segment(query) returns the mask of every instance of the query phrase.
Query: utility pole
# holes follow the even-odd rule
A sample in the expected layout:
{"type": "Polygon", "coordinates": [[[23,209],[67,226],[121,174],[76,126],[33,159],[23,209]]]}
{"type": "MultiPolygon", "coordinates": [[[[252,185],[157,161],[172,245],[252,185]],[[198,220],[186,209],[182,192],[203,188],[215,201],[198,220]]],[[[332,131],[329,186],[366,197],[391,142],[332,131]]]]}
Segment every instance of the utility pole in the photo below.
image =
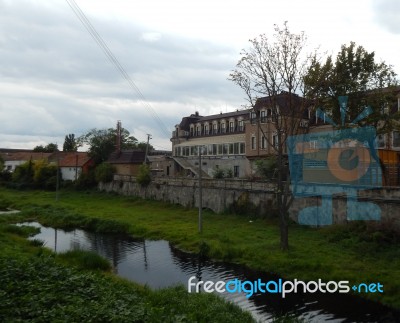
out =
{"type": "Polygon", "coordinates": [[[147,142],[145,154],[144,164],[148,163],[147,162],[147,159],[149,147],[149,140],[152,139],[151,136],[151,134],[147,134],[147,142]]]}
{"type": "Polygon", "coordinates": [[[199,182],[198,181],[199,189],[199,201],[198,212],[199,210],[198,217],[198,229],[199,233],[202,233],[202,169],[201,162],[202,164],[201,158],[201,154],[202,146],[198,146],[199,152],[198,151],[199,157],[199,172],[198,176],[199,182]]]}
{"type": "Polygon", "coordinates": [[[57,156],[57,164],[56,181],[56,201],[60,200],[59,199],[59,181],[60,173],[59,175],[60,169],[59,171],[60,165],[59,167],[60,161],[60,154],[59,156],[60,152],[58,151],[56,152],[57,156]]]}

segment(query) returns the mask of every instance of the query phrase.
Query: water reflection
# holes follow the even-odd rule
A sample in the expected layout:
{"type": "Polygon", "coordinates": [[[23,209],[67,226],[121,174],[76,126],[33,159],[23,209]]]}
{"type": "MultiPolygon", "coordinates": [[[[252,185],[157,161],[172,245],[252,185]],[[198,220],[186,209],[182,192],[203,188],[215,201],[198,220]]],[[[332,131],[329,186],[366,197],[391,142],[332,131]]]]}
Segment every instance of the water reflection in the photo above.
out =
{"type": "MultiPolygon", "coordinates": [[[[194,255],[183,252],[164,240],[153,241],[149,240],[133,239],[127,236],[102,234],[80,230],[66,231],[43,227],[38,223],[28,223],[41,229],[41,233],[32,238],[44,240],[47,247],[57,252],[62,252],[73,249],[81,249],[94,251],[110,260],[116,273],[120,276],[149,286],[153,288],[160,288],[180,284],[187,286],[188,280],[192,275],[204,281],[209,280],[216,282],[220,280],[225,281],[234,279],[254,281],[260,278],[264,281],[277,280],[279,277],[266,273],[251,270],[242,266],[215,262],[198,258],[194,255]]],[[[269,321],[273,316],[289,313],[295,314],[313,322],[393,322],[400,321],[400,314],[379,304],[346,294],[301,293],[297,294],[288,294],[283,300],[279,295],[258,293],[247,299],[244,294],[235,294],[225,293],[224,297],[251,312],[256,319],[263,321],[269,321]]]]}

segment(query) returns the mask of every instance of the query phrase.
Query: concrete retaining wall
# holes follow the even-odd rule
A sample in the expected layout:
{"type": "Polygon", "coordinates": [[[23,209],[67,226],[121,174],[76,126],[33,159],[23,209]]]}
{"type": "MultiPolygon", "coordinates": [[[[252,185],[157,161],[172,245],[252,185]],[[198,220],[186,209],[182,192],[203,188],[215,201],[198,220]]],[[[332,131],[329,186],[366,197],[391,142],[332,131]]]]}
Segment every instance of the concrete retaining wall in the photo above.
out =
{"type": "MultiPolygon", "coordinates": [[[[273,183],[230,179],[224,180],[202,179],[203,208],[208,208],[219,214],[234,207],[238,209],[244,209],[259,216],[269,216],[277,214],[273,183]]],[[[185,207],[198,207],[198,180],[189,178],[156,178],[146,187],[142,187],[129,176],[115,176],[114,181],[107,184],[99,183],[99,189],[104,191],[117,193],[130,196],[137,196],[142,198],[158,200],[181,205],[185,207]]],[[[377,190],[359,191],[358,201],[369,201],[377,204],[381,209],[382,220],[389,221],[400,228],[400,188],[385,188],[377,190]]],[[[347,223],[347,197],[342,195],[335,195],[333,201],[333,223],[347,223]]],[[[305,198],[295,199],[290,209],[290,217],[297,222],[299,211],[306,207],[321,205],[321,197],[309,197],[305,198]]]]}

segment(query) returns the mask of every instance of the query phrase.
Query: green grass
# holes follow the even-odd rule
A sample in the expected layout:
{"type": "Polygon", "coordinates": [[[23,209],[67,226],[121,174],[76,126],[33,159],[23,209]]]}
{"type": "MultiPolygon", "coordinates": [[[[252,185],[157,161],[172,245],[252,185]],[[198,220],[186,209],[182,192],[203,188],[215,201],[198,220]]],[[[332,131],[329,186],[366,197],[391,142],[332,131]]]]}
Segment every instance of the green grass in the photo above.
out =
{"type": "Polygon", "coordinates": [[[0,226],[0,322],[164,322],[254,322],[250,314],[214,295],[208,294],[189,294],[183,286],[179,286],[155,291],[120,278],[110,273],[101,272],[97,269],[109,269],[109,263],[104,267],[104,259],[89,252],[71,252],[58,255],[27,240],[27,229],[14,230],[4,229],[9,227],[2,218],[0,226]]]}
{"type": "Polygon", "coordinates": [[[206,294],[188,294],[183,287],[170,288],[158,291],[153,291],[114,277],[102,275],[87,271],[81,271],[58,264],[52,257],[38,257],[16,258],[0,257],[0,283],[2,287],[0,291],[0,321],[58,322],[253,322],[250,315],[241,311],[238,307],[226,302],[214,295],[206,294]]]}
{"type": "Polygon", "coordinates": [[[212,258],[244,264],[254,269],[276,273],[286,278],[306,280],[349,280],[351,284],[363,282],[381,282],[384,286],[384,294],[368,294],[367,297],[396,308],[400,308],[400,244],[394,233],[361,224],[342,226],[335,226],[319,229],[291,224],[289,231],[290,250],[286,252],[279,251],[279,227],[275,221],[227,214],[219,215],[208,212],[203,212],[203,234],[198,233],[197,210],[184,208],[160,202],[91,191],[85,192],[61,192],[60,200],[56,202],[54,193],[35,191],[16,191],[0,189],[0,194],[17,208],[23,210],[21,214],[12,216],[12,221],[38,220],[42,223],[55,226],[66,226],[113,232],[122,231],[137,236],[155,239],[165,239],[182,249],[193,252],[199,252],[212,258]]]}

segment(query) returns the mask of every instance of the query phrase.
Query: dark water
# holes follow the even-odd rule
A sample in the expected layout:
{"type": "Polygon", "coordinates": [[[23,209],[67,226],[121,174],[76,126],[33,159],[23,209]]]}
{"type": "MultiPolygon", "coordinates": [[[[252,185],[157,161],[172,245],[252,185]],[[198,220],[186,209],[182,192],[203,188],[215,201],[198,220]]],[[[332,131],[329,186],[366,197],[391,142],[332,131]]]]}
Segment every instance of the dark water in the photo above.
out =
{"type": "MultiPolygon", "coordinates": [[[[129,237],[125,237],[88,232],[80,230],[66,231],[44,227],[39,224],[30,222],[29,225],[41,228],[41,233],[32,238],[45,240],[45,246],[57,252],[61,252],[76,249],[92,250],[109,259],[113,265],[116,274],[130,280],[156,288],[160,288],[178,284],[182,284],[187,288],[189,278],[194,275],[205,281],[228,281],[236,278],[243,281],[254,281],[260,278],[263,281],[278,280],[279,277],[264,273],[251,270],[242,266],[216,262],[199,260],[197,256],[183,252],[173,247],[169,242],[162,240],[154,241],[133,239],[129,237]]],[[[221,295],[253,314],[254,318],[263,322],[269,322],[275,315],[290,314],[301,317],[311,322],[400,322],[400,313],[373,302],[367,301],[349,294],[338,294],[308,293],[288,294],[284,299],[278,294],[270,294],[258,293],[248,298],[242,293],[226,293],[221,295]]]]}

